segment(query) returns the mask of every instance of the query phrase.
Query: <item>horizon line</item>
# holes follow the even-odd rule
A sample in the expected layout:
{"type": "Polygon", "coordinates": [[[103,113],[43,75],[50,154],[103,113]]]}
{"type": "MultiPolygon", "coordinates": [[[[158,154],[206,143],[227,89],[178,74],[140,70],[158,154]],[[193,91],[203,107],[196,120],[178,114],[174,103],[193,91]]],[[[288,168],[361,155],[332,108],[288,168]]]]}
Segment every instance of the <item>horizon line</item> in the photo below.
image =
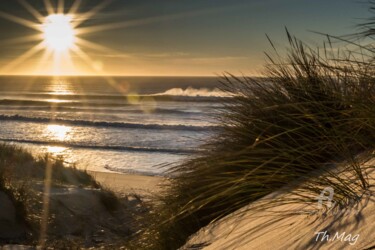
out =
{"type": "MultiPolygon", "coordinates": [[[[213,78],[218,77],[223,77],[224,75],[225,74],[219,75],[121,75],[117,74],[99,75],[90,74],[74,75],[63,75],[43,74],[0,74],[0,77],[18,77],[16,76],[23,77],[187,77],[209,77],[213,78]]],[[[263,77],[265,76],[257,75],[232,75],[235,77],[263,77]]]]}

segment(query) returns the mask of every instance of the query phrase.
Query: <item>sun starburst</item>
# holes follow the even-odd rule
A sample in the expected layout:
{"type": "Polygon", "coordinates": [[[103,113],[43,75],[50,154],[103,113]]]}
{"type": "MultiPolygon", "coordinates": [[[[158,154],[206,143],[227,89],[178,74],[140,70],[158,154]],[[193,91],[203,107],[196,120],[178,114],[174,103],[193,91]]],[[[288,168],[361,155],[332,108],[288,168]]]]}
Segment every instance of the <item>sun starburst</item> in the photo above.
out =
{"type": "Polygon", "coordinates": [[[85,13],[78,13],[82,0],[75,0],[66,12],[64,0],[59,0],[55,7],[50,0],[44,0],[45,9],[48,15],[44,16],[29,3],[24,0],[17,0],[37,21],[29,20],[0,11],[0,17],[32,29],[36,31],[36,34],[17,38],[13,38],[2,42],[5,43],[18,44],[30,42],[35,42],[35,45],[1,69],[2,72],[8,72],[15,68],[20,64],[39,53],[43,52],[36,69],[37,73],[44,64],[52,58],[53,64],[53,72],[49,72],[54,75],[62,75],[62,65],[74,63],[71,57],[71,53],[77,56],[95,70],[95,61],[90,59],[88,54],[84,52],[84,48],[99,50],[105,50],[108,52],[114,52],[106,47],[84,39],[79,36],[76,31],[80,27],[88,20],[111,2],[107,0],[102,2],[91,10],[85,13]]]}
{"type": "MultiPolygon", "coordinates": [[[[112,54],[119,53],[114,50],[83,38],[86,35],[116,29],[123,29],[131,27],[167,21],[209,13],[214,10],[203,10],[172,14],[160,16],[156,16],[110,23],[104,23],[91,26],[86,25],[87,21],[91,19],[114,0],[103,0],[97,5],[90,10],[86,12],[79,11],[83,1],[81,0],[74,0],[69,8],[66,8],[65,0],[44,0],[44,4],[47,15],[43,15],[26,0],[17,0],[36,20],[30,20],[0,11],[0,17],[34,30],[36,34],[1,41],[2,44],[10,44],[15,45],[33,42],[35,44],[0,70],[0,74],[8,74],[22,63],[32,58],[35,59],[37,54],[42,54],[32,74],[40,74],[41,70],[46,74],[44,67],[52,58],[53,66],[53,70],[46,73],[50,75],[77,74],[75,65],[76,57],[98,75],[106,75],[102,68],[103,63],[90,57],[90,54],[86,52],[87,49],[112,54]],[[71,68],[72,72],[66,70],[71,68]]],[[[112,86],[113,80],[107,80],[112,86]]]]}

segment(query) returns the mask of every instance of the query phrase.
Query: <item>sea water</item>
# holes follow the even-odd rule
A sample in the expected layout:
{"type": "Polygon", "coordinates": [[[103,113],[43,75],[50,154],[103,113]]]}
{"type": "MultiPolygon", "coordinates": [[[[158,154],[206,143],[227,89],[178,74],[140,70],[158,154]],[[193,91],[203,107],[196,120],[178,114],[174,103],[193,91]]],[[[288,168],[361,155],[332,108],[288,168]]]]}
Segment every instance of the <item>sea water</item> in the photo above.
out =
{"type": "Polygon", "coordinates": [[[199,150],[199,146],[215,131],[216,126],[214,116],[215,112],[221,108],[225,94],[218,89],[219,83],[218,78],[202,77],[47,77],[25,76],[2,76],[0,80],[0,141],[20,145],[35,154],[49,153],[55,157],[61,157],[69,164],[75,164],[79,168],[97,171],[109,171],[155,175],[163,175],[172,166],[179,163],[199,150]]]}

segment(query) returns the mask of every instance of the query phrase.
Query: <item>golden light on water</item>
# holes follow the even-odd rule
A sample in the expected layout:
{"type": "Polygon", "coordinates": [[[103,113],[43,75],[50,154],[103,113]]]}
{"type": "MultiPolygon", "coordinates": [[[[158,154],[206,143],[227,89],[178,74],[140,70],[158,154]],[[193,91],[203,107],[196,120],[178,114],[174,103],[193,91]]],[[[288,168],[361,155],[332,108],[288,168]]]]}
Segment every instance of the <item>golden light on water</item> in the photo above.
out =
{"type": "Polygon", "coordinates": [[[51,80],[51,81],[46,88],[47,93],[53,95],[61,96],[66,95],[72,95],[76,94],[75,90],[72,86],[71,82],[69,80],[62,78],[58,78],[58,77],[51,80]]]}
{"type": "Polygon", "coordinates": [[[52,103],[65,103],[70,102],[66,100],[54,99],[46,99],[47,102],[52,103]]]}
{"type": "Polygon", "coordinates": [[[48,153],[57,154],[61,153],[67,149],[67,148],[59,146],[47,146],[47,148],[46,149],[48,153]]]}
{"type": "Polygon", "coordinates": [[[51,124],[47,126],[47,129],[48,135],[51,139],[62,140],[67,140],[69,136],[69,133],[71,129],[71,127],[63,125],[55,125],[51,124]]]}

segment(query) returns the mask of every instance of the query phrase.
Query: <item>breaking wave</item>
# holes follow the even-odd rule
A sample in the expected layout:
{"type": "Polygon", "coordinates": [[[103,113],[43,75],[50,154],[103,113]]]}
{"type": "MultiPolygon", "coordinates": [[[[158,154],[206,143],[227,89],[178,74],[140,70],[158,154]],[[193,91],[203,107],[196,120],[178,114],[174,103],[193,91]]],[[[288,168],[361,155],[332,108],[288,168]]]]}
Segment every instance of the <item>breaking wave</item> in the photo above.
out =
{"type": "Polygon", "coordinates": [[[181,88],[173,88],[166,91],[162,93],[156,94],[154,95],[157,96],[174,96],[193,97],[232,97],[229,94],[217,88],[211,89],[205,88],[201,88],[197,89],[195,88],[189,87],[185,89],[181,88]]]}
{"type": "Polygon", "coordinates": [[[218,128],[218,126],[208,125],[210,126],[202,126],[184,125],[178,124],[180,125],[158,124],[141,124],[133,123],[113,122],[97,121],[81,120],[59,119],[61,118],[52,119],[40,117],[31,117],[16,115],[10,115],[12,116],[4,115],[0,115],[0,121],[19,121],[24,122],[45,123],[49,123],[65,125],[77,125],[81,126],[104,127],[112,127],[134,129],[144,129],[167,130],[171,130],[194,131],[204,131],[213,130],[218,128]]]}
{"type": "Polygon", "coordinates": [[[173,154],[191,154],[199,151],[192,149],[176,149],[164,148],[142,147],[125,146],[115,145],[98,145],[82,144],[65,142],[57,141],[43,141],[37,140],[15,139],[1,139],[0,137],[0,141],[7,142],[21,143],[25,143],[41,145],[55,146],[64,147],[79,148],[99,150],[112,150],[119,151],[142,152],[149,152],[173,154]]]}

